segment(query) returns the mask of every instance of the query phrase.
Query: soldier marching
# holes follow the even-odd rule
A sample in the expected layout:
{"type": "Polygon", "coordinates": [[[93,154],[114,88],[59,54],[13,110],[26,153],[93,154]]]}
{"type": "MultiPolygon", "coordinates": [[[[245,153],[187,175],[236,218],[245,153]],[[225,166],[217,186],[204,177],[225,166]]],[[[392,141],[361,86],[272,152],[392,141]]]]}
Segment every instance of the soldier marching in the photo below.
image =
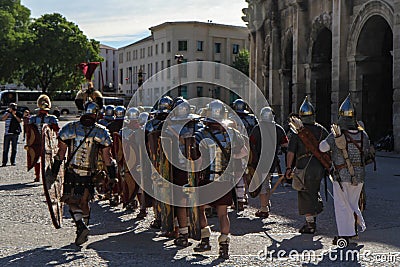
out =
{"type": "MultiPolygon", "coordinates": [[[[283,128],[275,122],[274,113],[270,107],[264,107],[259,114],[253,115],[244,101],[240,99],[235,101],[232,106],[245,129],[236,129],[238,124],[228,119],[227,107],[220,100],[214,100],[203,108],[202,117],[191,113],[190,101],[180,97],[174,100],[167,96],[160,98],[151,116],[137,107],[105,107],[103,120],[98,122],[99,107],[97,96],[87,96],[83,113],[78,121],[68,123],[59,131],[57,121],[46,113],[51,102],[47,97],[38,98],[39,115],[31,119],[32,123],[53,125],[54,131],[58,132],[58,151],[53,160],[51,171],[54,178],[63,169],[63,194],[60,201],[67,204],[77,228],[75,242],[79,246],[87,241],[89,232],[90,202],[95,197],[94,175],[99,170],[94,159],[100,156],[109,179],[110,190],[118,196],[118,201],[110,201],[110,205],[118,205],[121,199],[124,208],[133,211],[139,206],[137,218],[141,219],[147,216],[146,208],[153,206],[154,220],[150,227],[162,230],[163,235],[174,238],[175,246],[186,247],[190,245],[189,238],[200,241],[194,248],[195,252],[211,251],[211,231],[205,211],[206,206],[212,206],[217,212],[220,231],[218,239],[219,256],[223,259],[229,259],[230,225],[227,208],[233,205],[241,211],[247,195],[242,169],[249,154],[254,153],[258,160],[251,167],[255,169],[262,162],[261,139],[272,136],[261,136],[260,128],[273,126],[277,139],[272,167],[262,168],[259,174],[262,181],[255,196],[260,195],[260,209],[256,212],[256,217],[267,218],[271,211],[271,180],[279,165],[278,152],[281,147],[288,147],[286,172],[277,171],[280,178],[293,179],[294,187],[298,192],[298,213],[305,217],[305,224],[298,230],[302,234],[316,234],[316,218],[324,209],[319,189],[322,178],[334,172],[333,179],[335,202],[335,213],[339,234],[334,240],[335,245],[341,237],[347,242],[358,234],[356,225],[365,231],[365,222],[358,206],[358,202],[365,175],[365,164],[362,158],[368,154],[369,144],[368,135],[358,126],[350,99],[346,99],[339,111],[340,117],[337,125],[332,125],[332,134],[315,121],[315,110],[307,96],[299,109],[299,117],[290,118],[291,136],[289,141],[283,128]],[[187,207],[187,203],[199,203],[189,200],[193,195],[189,187],[204,186],[220,187],[220,183],[230,187],[234,190],[228,190],[217,199],[187,207]],[[185,194],[176,195],[163,186],[166,181],[180,187],[185,194]],[[176,206],[151,198],[154,194],[174,198],[174,203],[183,204],[176,206]],[[144,183],[151,181],[153,192],[145,192],[144,183]],[[170,164],[168,154],[178,157],[178,164],[170,164]],[[153,167],[144,165],[143,157],[148,157],[153,167]],[[145,146],[141,146],[139,138],[145,139],[145,146]],[[162,175],[152,174],[151,168],[162,175]],[[168,143],[166,147],[160,146],[164,142],[168,143]],[[233,167],[228,166],[232,160],[233,167]],[[114,189],[118,182],[118,190],[114,189]]],[[[208,196],[199,196],[202,200],[208,196]]]]}

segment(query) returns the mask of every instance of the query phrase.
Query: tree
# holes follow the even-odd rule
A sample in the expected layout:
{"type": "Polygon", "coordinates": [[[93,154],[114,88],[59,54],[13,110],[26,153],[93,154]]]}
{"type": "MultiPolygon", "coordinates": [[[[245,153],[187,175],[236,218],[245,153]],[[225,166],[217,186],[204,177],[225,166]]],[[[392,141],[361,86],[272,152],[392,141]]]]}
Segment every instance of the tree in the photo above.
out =
{"type": "Polygon", "coordinates": [[[240,50],[234,61],[232,65],[232,67],[240,71],[246,75],[247,76],[249,76],[249,51],[245,49],[241,49],[243,50],[240,50]]]}
{"type": "Polygon", "coordinates": [[[84,77],[79,69],[76,68],[78,63],[90,61],[102,61],[99,52],[99,42],[92,39],[90,41],[75,24],[66,20],[62,15],[55,13],[53,14],[46,14],[35,20],[29,27],[31,34],[30,38],[27,38],[25,44],[25,63],[23,67],[23,71],[22,80],[25,85],[32,88],[40,87],[42,91],[50,93],[61,90],[73,90],[82,82],[84,77]]]}
{"type": "Polygon", "coordinates": [[[30,22],[30,10],[20,4],[20,1],[14,0],[0,0],[0,77],[0,82],[13,82],[13,76],[19,68],[19,64],[21,63],[21,58],[19,57],[23,42],[28,37],[28,26],[30,22]]]}

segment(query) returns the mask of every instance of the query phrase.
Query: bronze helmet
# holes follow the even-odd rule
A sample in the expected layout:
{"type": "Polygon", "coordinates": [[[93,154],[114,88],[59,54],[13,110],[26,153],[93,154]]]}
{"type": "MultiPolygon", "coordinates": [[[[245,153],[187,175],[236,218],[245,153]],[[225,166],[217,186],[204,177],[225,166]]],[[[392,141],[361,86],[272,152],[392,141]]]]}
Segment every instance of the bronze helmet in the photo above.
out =
{"type": "Polygon", "coordinates": [[[37,100],[37,107],[42,110],[47,110],[47,111],[51,109],[51,103],[50,99],[47,95],[43,94],[39,96],[37,100]]]}
{"type": "Polygon", "coordinates": [[[260,112],[260,121],[264,122],[268,122],[273,123],[274,121],[275,113],[271,107],[263,107],[260,112]]]}
{"type": "Polygon", "coordinates": [[[355,117],[355,109],[351,101],[350,95],[350,93],[342,103],[339,109],[339,116],[346,117],[355,117]]]}
{"type": "Polygon", "coordinates": [[[306,96],[303,102],[300,107],[299,112],[299,114],[301,117],[315,115],[315,110],[313,106],[310,102],[308,96],[306,96]]]}

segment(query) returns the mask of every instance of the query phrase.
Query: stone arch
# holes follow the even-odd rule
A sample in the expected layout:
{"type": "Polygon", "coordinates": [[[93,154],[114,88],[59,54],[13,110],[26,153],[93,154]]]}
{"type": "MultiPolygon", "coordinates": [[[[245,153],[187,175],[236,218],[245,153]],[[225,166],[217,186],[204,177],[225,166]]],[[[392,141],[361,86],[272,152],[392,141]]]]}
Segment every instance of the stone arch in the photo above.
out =
{"type": "Polygon", "coordinates": [[[315,18],[313,22],[309,40],[308,49],[308,60],[306,61],[311,62],[312,60],[312,54],[313,46],[319,36],[319,33],[326,28],[330,30],[332,33],[332,12],[327,13],[326,11],[319,16],[315,18]]]}
{"type": "Polygon", "coordinates": [[[286,30],[283,38],[281,48],[282,53],[281,62],[280,78],[282,91],[282,99],[283,107],[281,117],[282,115],[282,121],[288,117],[288,115],[296,110],[294,106],[293,78],[293,28],[291,27],[286,30]]]}
{"type": "Polygon", "coordinates": [[[347,54],[349,58],[354,57],[356,54],[357,46],[358,42],[361,32],[364,27],[365,23],[373,16],[377,15],[383,17],[387,21],[393,32],[394,18],[394,12],[393,8],[386,1],[380,0],[374,0],[364,4],[355,17],[351,27],[350,32],[348,39],[347,46],[347,54]]]}

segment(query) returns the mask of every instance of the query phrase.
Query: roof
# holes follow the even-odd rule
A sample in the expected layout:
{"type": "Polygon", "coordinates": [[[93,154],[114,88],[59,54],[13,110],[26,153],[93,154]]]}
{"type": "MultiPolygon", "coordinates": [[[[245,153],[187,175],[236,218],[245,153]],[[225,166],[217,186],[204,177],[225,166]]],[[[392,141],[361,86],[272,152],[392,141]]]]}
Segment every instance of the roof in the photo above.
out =
{"type": "Polygon", "coordinates": [[[107,45],[101,44],[100,44],[100,49],[105,49],[114,50],[118,50],[115,48],[107,45]]]}
{"type": "Polygon", "coordinates": [[[146,37],[135,42],[130,44],[123,47],[121,47],[121,49],[124,48],[126,48],[133,45],[137,45],[137,44],[152,40],[153,40],[153,36],[151,35],[147,37],[146,37]]]}
{"type": "Polygon", "coordinates": [[[148,28],[152,31],[158,30],[162,28],[167,26],[178,25],[188,24],[199,25],[207,25],[219,27],[234,28],[242,29],[246,29],[247,30],[248,28],[244,26],[237,26],[233,25],[221,24],[210,22],[189,21],[188,21],[178,21],[174,22],[164,22],[164,23],[148,28]]]}

